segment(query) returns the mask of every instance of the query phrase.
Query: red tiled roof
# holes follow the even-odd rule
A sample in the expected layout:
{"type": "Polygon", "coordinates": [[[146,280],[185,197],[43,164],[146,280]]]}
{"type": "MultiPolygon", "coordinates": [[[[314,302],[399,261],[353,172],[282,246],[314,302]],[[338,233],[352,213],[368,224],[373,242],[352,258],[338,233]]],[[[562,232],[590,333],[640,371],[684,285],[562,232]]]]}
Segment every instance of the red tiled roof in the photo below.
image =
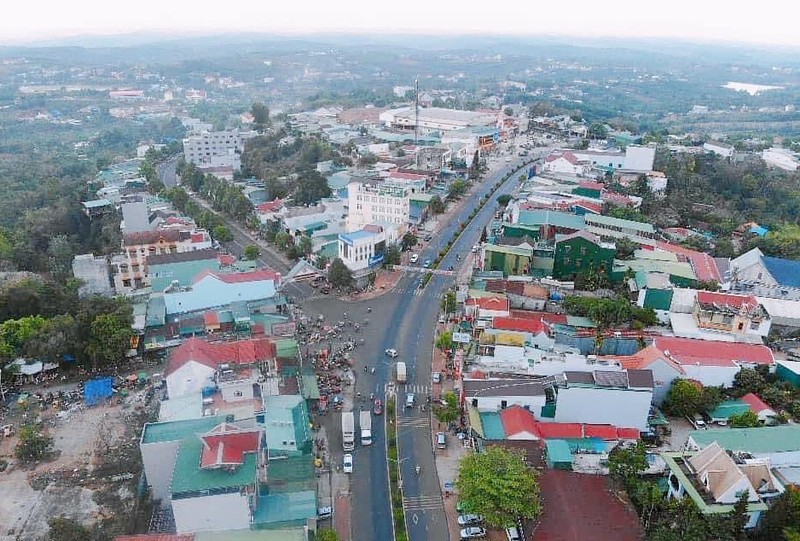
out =
{"type": "Polygon", "coordinates": [[[113,539],[115,541],[194,541],[194,533],[141,533],[143,534],[131,535],[119,535],[113,539]]]}
{"type": "Polygon", "coordinates": [[[647,369],[656,360],[661,359],[681,374],[685,374],[683,367],[678,363],[669,358],[653,345],[647,347],[630,356],[618,357],[616,359],[624,369],[629,370],[633,369],[638,370],[647,369]]]}
{"type": "Polygon", "coordinates": [[[722,282],[722,278],[714,258],[708,254],[661,241],[657,241],[655,246],[659,249],[683,256],[689,261],[696,275],[699,280],[722,282]]]}
{"type": "Polygon", "coordinates": [[[584,437],[589,438],[600,438],[607,441],[613,441],[618,439],[618,428],[612,425],[590,424],[586,424],[584,427],[584,437]]]}
{"type": "Polygon", "coordinates": [[[191,242],[194,243],[200,243],[205,242],[208,240],[207,236],[203,233],[198,233],[196,232],[191,234],[191,242]]]}
{"type": "Polygon", "coordinates": [[[754,413],[760,413],[766,411],[775,411],[759,397],[753,393],[749,393],[741,397],[741,400],[747,404],[754,413]]]}
{"type": "Polygon", "coordinates": [[[555,152],[546,157],[545,161],[549,163],[557,160],[563,158],[575,166],[579,162],[578,158],[571,152],[555,152]]]}
{"type": "Polygon", "coordinates": [[[220,322],[219,317],[216,311],[206,311],[203,316],[205,326],[210,326],[212,325],[219,326],[220,322]]]}
{"type": "Polygon", "coordinates": [[[218,257],[221,266],[232,266],[237,262],[236,257],[228,254],[219,254],[218,257]]]}
{"type": "Polygon", "coordinates": [[[547,469],[541,475],[540,484],[543,501],[543,513],[540,518],[535,537],[536,541],[639,541],[644,538],[635,511],[621,499],[616,497],[609,487],[607,476],[602,476],[547,469]]]}
{"type": "Polygon", "coordinates": [[[402,172],[398,171],[394,171],[389,173],[389,179],[394,178],[406,180],[427,180],[427,177],[428,176],[414,173],[402,172]]]}
{"type": "Polygon", "coordinates": [[[635,440],[639,440],[641,435],[639,429],[635,428],[618,428],[617,431],[618,435],[618,439],[635,440]]]}
{"type": "Polygon", "coordinates": [[[526,432],[538,436],[537,423],[533,413],[519,406],[515,405],[505,409],[500,412],[500,416],[506,436],[510,436],[526,432]]]}
{"type": "Polygon", "coordinates": [[[737,310],[742,308],[751,309],[757,306],[758,302],[755,297],[751,296],[730,294],[713,292],[701,290],[697,294],[697,300],[702,305],[715,305],[730,308],[737,310]]]}
{"type": "Polygon", "coordinates": [[[662,352],[668,351],[672,359],[682,365],[727,366],[735,366],[735,361],[741,363],[765,365],[774,365],[774,357],[771,350],[767,346],[741,343],[710,341],[686,338],[660,336],[655,338],[653,344],[662,352]]]}
{"type": "Polygon", "coordinates": [[[280,199],[276,199],[268,202],[261,203],[256,207],[259,212],[275,212],[279,210],[283,207],[283,201],[280,199]]]}
{"type": "Polygon", "coordinates": [[[204,446],[201,457],[201,469],[210,469],[234,465],[241,465],[244,461],[244,454],[258,451],[260,444],[260,431],[256,429],[244,430],[233,424],[223,423],[214,428],[208,433],[201,436],[204,446]]]}
{"type": "Polygon", "coordinates": [[[599,215],[602,211],[602,204],[584,200],[581,200],[576,202],[571,206],[576,207],[581,207],[591,211],[599,215]]]}
{"type": "Polygon", "coordinates": [[[492,326],[494,329],[527,332],[537,334],[545,330],[541,319],[518,318],[510,317],[498,317],[493,318],[492,326]]]}
{"type": "Polygon", "coordinates": [[[216,273],[210,270],[203,271],[194,278],[194,283],[197,283],[208,276],[211,276],[227,284],[238,283],[253,282],[273,280],[278,282],[281,274],[269,269],[255,271],[236,273],[228,273],[226,274],[216,273]]]}
{"type": "Polygon", "coordinates": [[[509,300],[497,297],[481,297],[473,299],[469,299],[466,304],[477,305],[481,310],[504,311],[509,311],[509,300]]]}
{"type": "Polygon", "coordinates": [[[579,182],[579,188],[585,188],[593,190],[601,190],[605,187],[604,184],[587,180],[579,182]]]}
{"type": "Polygon", "coordinates": [[[542,422],[537,422],[537,429],[542,439],[579,439],[583,437],[583,425],[579,423],[564,423],[542,422]]]}
{"type": "Polygon", "coordinates": [[[186,340],[172,352],[167,369],[167,374],[173,373],[179,368],[189,362],[196,362],[216,369],[221,363],[249,364],[275,358],[277,354],[277,349],[273,341],[267,338],[254,339],[231,342],[209,342],[200,338],[194,337],[186,340]]]}

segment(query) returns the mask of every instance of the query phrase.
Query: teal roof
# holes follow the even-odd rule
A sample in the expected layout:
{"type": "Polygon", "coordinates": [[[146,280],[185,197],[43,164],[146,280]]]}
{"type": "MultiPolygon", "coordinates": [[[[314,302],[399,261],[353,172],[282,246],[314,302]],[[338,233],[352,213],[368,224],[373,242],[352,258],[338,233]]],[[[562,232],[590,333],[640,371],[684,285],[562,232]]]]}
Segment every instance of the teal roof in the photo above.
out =
{"type": "Polygon", "coordinates": [[[170,263],[164,264],[149,264],[149,273],[151,278],[152,290],[155,292],[162,292],[176,280],[180,286],[186,287],[191,285],[196,277],[204,271],[208,270],[216,272],[220,270],[220,262],[215,256],[214,258],[170,263]]]}
{"type": "Polygon", "coordinates": [[[198,434],[207,432],[219,424],[225,422],[225,416],[214,416],[188,420],[153,423],[146,423],[142,437],[142,444],[146,444],[185,440],[194,437],[198,434]]]}
{"type": "Polygon", "coordinates": [[[315,491],[310,491],[275,494],[258,497],[258,506],[253,515],[253,528],[258,530],[269,525],[279,525],[304,524],[308,518],[316,517],[317,511],[317,496],[315,491]]]}
{"type": "Polygon", "coordinates": [[[152,294],[148,302],[146,316],[146,327],[160,327],[165,325],[166,311],[165,298],[160,294],[152,294]]]}
{"type": "Polygon", "coordinates": [[[550,225],[577,230],[581,230],[585,228],[585,224],[584,217],[573,214],[548,210],[520,210],[518,222],[521,225],[550,225]]]}
{"type": "Polygon", "coordinates": [[[566,319],[567,319],[567,325],[574,327],[587,328],[594,328],[598,326],[591,319],[591,318],[579,316],[572,316],[568,315],[566,319]]]}
{"type": "Polygon", "coordinates": [[[282,454],[294,454],[310,451],[307,447],[311,437],[309,425],[310,421],[305,401],[301,395],[275,395],[263,397],[264,407],[264,424],[266,444],[271,454],[275,453],[282,454]]]}
{"type": "Polygon", "coordinates": [[[504,440],[506,436],[505,432],[499,412],[480,412],[480,417],[483,428],[484,439],[491,440],[504,440]]]}
{"type": "Polygon", "coordinates": [[[244,455],[244,462],[233,471],[224,468],[210,469],[205,470],[200,468],[201,457],[204,446],[202,440],[196,436],[184,440],[179,449],[173,474],[171,487],[173,499],[177,499],[182,495],[193,496],[199,493],[209,491],[222,491],[234,489],[254,484],[256,480],[257,453],[248,453],[244,455]]]}
{"type": "Polygon", "coordinates": [[[800,450],[800,425],[781,425],[773,427],[743,428],[724,428],[693,431],[689,435],[702,449],[715,441],[726,450],[759,453],[791,452],[800,450]]]}
{"type": "Polygon", "coordinates": [[[301,379],[302,385],[301,391],[304,398],[313,400],[317,400],[321,397],[316,375],[312,374],[304,374],[301,379]]]}
{"type": "Polygon", "coordinates": [[[739,400],[724,401],[716,407],[713,411],[709,412],[709,415],[713,421],[730,419],[733,415],[737,415],[750,410],[749,405],[739,400]]]}
{"type": "Polygon", "coordinates": [[[280,494],[293,493],[317,490],[317,481],[313,462],[314,454],[282,457],[268,461],[268,494],[280,494]]]}
{"type": "Polygon", "coordinates": [[[550,439],[545,441],[547,451],[548,463],[552,464],[559,463],[572,463],[572,453],[568,442],[560,439],[550,439]]]}

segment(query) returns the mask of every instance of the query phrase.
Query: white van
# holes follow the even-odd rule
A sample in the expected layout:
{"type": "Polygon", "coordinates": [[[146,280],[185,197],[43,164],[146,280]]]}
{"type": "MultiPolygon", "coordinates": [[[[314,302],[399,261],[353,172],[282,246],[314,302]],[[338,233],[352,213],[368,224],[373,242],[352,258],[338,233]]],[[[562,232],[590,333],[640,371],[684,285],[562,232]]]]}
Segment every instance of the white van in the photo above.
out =
{"type": "Polygon", "coordinates": [[[415,404],[415,397],[413,393],[408,393],[406,399],[406,408],[413,408],[415,404]]]}
{"type": "Polygon", "coordinates": [[[521,541],[522,539],[521,532],[520,534],[519,528],[516,527],[506,528],[505,531],[508,541],[521,541]]]}

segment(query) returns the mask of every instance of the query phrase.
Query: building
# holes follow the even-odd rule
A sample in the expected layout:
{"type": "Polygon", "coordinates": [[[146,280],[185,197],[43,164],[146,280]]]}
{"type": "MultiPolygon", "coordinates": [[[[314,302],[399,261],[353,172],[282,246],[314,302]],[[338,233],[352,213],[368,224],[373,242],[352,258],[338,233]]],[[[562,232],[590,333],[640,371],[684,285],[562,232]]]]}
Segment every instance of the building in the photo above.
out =
{"type": "Polygon", "coordinates": [[[179,287],[167,289],[163,294],[163,303],[166,316],[185,314],[204,311],[236,303],[252,303],[274,298],[281,283],[281,275],[271,270],[267,269],[251,272],[223,274],[206,271],[195,277],[190,287],[179,287]]]}
{"type": "Polygon", "coordinates": [[[189,163],[193,163],[200,167],[220,167],[229,166],[238,171],[241,167],[241,156],[246,141],[256,136],[258,132],[254,131],[227,130],[229,131],[210,131],[191,134],[183,140],[184,152],[184,158],[189,163]]]}
{"type": "Polygon", "coordinates": [[[616,252],[616,246],[612,243],[602,242],[600,238],[588,231],[582,230],[569,235],[556,237],[553,271],[553,277],[558,280],[573,280],[580,274],[593,271],[610,279],[610,275],[616,252]]]}
{"type": "Polygon", "coordinates": [[[652,224],[594,214],[586,214],[584,217],[587,231],[602,238],[626,238],[640,245],[655,246],[655,230],[652,224]]]}
{"type": "Polygon", "coordinates": [[[502,271],[505,276],[520,275],[527,275],[530,271],[532,259],[533,259],[535,242],[523,242],[515,245],[499,244],[490,244],[486,243],[481,246],[481,258],[482,262],[481,269],[489,271],[502,271]]]}
{"type": "Polygon", "coordinates": [[[766,459],[776,468],[791,467],[800,467],[800,427],[796,424],[749,428],[712,428],[705,430],[697,430],[689,433],[686,449],[690,451],[699,451],[715,443],[726,450],[736,454],[745,453],[755,458],[766,459]]]}
{"type": "Polygon", "coordinates": [[[632,370],[648,370],[652,373],[653,381],[653,404],[658,405],[662,404],[665,399],[674,380],[685,376],[685,372],[681,365],[656,347],[651,345],[629,356],[608,358],[608,362],[617,362],[623,369],[632,370]]]}
{"type": "Polygon", "coordinates": [[[137,202],[124,203],[121,205],[122,213],[122,222],[120,226],[123,233],[137,233],[151,230],[150,216],[148,204],[142,200],[137,202]]]}
{"type": "Polygon", "coordinates": [[[441,132],[449,132],[471,127],[496,125],[498,121],[498,113],[477,112],[433,107],[420,108],[418,112],[412,107],[403,107],[396,109],[390,109],[380,114],[379,119],[381,123],[390,128],[413,130],[416,124],[422,133],[441,132]]]}
{"type": "Polygon", "coordinates": [[[732,145],[720,142],[714,141],[708,141],[703,144],[703,149],[707,151],[715,154],[723,158],[728,159],[732,157],[734,153],[735,149],[732,145]]]}
{"type": "Polygon", "coordinates": [[[800,300],[800,261],[765,256],[757,247],[730,261],[730,290],[748,293],[758,296],[787,300],[800,300]]]}
{"type": "Polygon", "coordinates": [[[95,257],[92,253],[88,254],[77,255],[73,258],[72,267],[73,276],[83,282],[78,290],[79,296],[84,297],[95,295],[110,296],[114,293],[110,277],[108,260],[104,257],[95,257]]]}
{"type": "Polygon", "coordinates": [[[650,370],[596,370],[592,372],[565,371],[566,385],[557,387],[555,423],[572,423],[605,424],[626,427],[633,427],[645,432],[648,427],[648,416],[653,397],[654,381],[650,370]]]}
{"type": "Polygon", "coordinates": [[[104,198],[95,200],[82,202],[84,213],[91,219],[102,217],[115,211],[115,206],[110,200],[104,198]]]}
{"type": "Polygon", "coordinates": [[[353,273],[360,275],[369,270],[380,267],[383,263],[387,246],[386,234],[382,228],[370,225],[368,229],[364,229],[347,233],[338,234],[338,256],[353,273]]]}
{"type": "Polygon", "coordinates": [[[705,291],[697,291],[693,314],[697,327],[701,329],[732,334],[749,334],[765,338],[769,333],[771,322],[769,315],[754,296],[735,295],[705,291]]]}
{"type": "Polygon", "coordinates": [[[147,270],[153,292],[162,292],[170,286],[187,287],[191,285],[196,277],[205,271],[219,272],[221,268],[220,255],[217,251],[211,248],[193,251],[159,254],[148,256],[147,261],[147,270]]]}
{"type": "Polygon", "coordinates": [[[686,378],[697,380],[705,386],[732,386],[736,374],[743,368],[753,368],[763,365],[773,370],[775,362],[772,352],[768,347],[761,345],[692,339],[676,337],[660,336],[654,338],[652,345],[660,352],[659,356],[670,361],[673,366],[678,366],[686,378]]]}
{"type": "Polygon", "coordinates": [[[410,204],[409,199],[411,191],[408,187],[390,183],[372,183],[350,182],[348,186],[348,204],[347,225],[348,231],[359,231],[369,224],[391,224],[396,227],[405,226],[409,223],[410,211],[410,204]]]}
{"type": "Polygon", "coordinates": [[[554,151],[545,158],[542,168],[545,172],[556,174],[561,174],[579,176],[587,175],[591,169],[591,164],[587,161],[582,161],[578,159],[572,151],[554,151]]]}
{"type": "Polygon", "coordinates": [[[712,515],[730,513],[743,493],[747,493],[748,509],[747,529],[754,528],[768,508],[767,503],[784,493],[784,487],[772,472],[770,461],[761,459],[730,457],[724,448],[715,442],[700,451],[690,455],[674,452],[661,454],[669,469],[668,486],[668,498],[675,499],[691,498],[701,513],[712,515]]]}
{"type": "Polygon", "coordinates": [[[461,403],[480,411],[498,411],[514,405],[519,406],[532,412],[536,415],[540,415],[546,401],[545,385],[539,380],[516,378],[518,379],[462,379],[461,403]]]}
{"type": "Polygon", "coordinates": [[[203,229],[197,229],[192,226],[152,230],[123,234],[123,251],[122,255],[114,257],[111,262],[115,288],[118,293],[128,292],[150,285],[149,276],[147,270],[147,257],[155,255],[190,252],[212,248],[212,240],[209,233],[203,229]]]}
{"type": "Polygon", "coordinates": [[[468,299],[465,304],[465,312],[467,316],[476,319],[490,321],[494,318],[499,317],[508,317],[510,314],[510,304],[508,299],[503,295],[493,295],[468,299]]]}
{"type": "Polygon", "coordinates": [[[800,166],[800,162],[793,153],[785,149],[775,147],[762,151],[762,158],[768,166],[790,171],[796,171],[800,166]]]}
{"type": "Polygon", "coordinates": [[[652,171],[655,158],[656,146],[646,146],[630,145],[623,151],[615,149],[604,150],[592,149],[571,151],[579,161],[588,162],[594,168],[606,171],[622,170],[626,171],[646,173],[652,171]]]}

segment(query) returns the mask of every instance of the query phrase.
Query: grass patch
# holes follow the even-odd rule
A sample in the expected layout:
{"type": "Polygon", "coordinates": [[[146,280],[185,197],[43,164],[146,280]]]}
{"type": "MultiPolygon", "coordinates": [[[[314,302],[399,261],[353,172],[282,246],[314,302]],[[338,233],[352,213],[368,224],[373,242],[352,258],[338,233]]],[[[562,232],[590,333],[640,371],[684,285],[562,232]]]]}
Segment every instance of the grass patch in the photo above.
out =
{"type": "Polygon", "coordinates": [[[386,408],[387,416],[390,421],[387,425],[387,437],[389,473],[391,500],[395,534],[395,541],[407,541],[408,537],[403,506],[402,493],[398,483],[399,477],[399,466],[397,462],[398,452],[396,434],[396,425],[394,421],[395,403],[395,399],[391,398],[387,400],[386,408]]]}

